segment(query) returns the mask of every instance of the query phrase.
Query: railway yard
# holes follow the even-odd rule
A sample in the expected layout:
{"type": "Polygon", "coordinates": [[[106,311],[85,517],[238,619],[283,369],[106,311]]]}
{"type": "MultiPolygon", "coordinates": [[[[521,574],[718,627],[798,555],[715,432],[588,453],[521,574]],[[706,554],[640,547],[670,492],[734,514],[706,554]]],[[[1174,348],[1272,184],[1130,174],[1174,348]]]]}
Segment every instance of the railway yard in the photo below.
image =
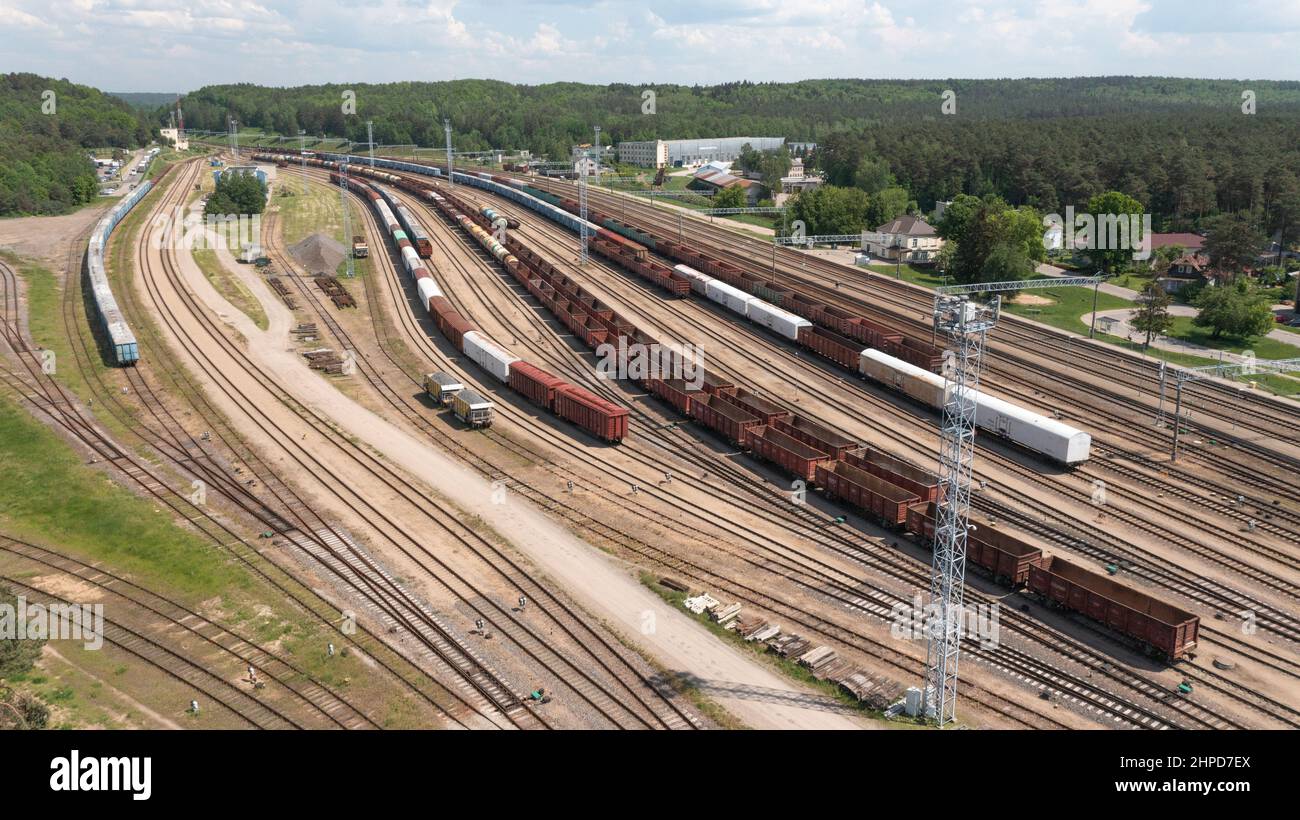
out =
{"type": "MultiPolygon", "coordinates": [[[[36,283],[16,257],[0,258],[2,393],[55,434],[91,469],[137,497],[240,576],[241,602],[181,593],[136,571],[0,527],[0,579],[30,600],[105,602],[105,645],[127,673],[112,687],[133,718],[111,724],[224,728],[895,729],[919,723],[902,708],[928,666],[925,636],[899,623],[929,597],[944,383],[929,290],[793,249],[639,198],[592,186],[585,196],[592,254],[580,260],[576,184],[506,172],[455,171],[384,158],[348,162],[345,249],[369,248],[356,277],[306,267],[290,249],[286,212],[309,197],[339,207],[341,155],[247,148],[238,157],[211,149],[229,164],[254,163],[268,175],[270,203],[258,226],[265,265],[240,264],[232,250],[216,250],[221,289],[186,244],[157,240],[165,218],[195,206],[210,184],[209,155],[180,159],[75,236],[51,267],[57,295],[36,301],[36,283]],[[632,359],[650,346],[677,372],[638,375],[632,359]],[[273,603],[274,619],[238,615],[273,603]]],[[[1300,404],[1227,380],[1204,378],[1184,386],[1175,461],[1173,395],[1162,395],[1159,362],[1008,314],[989,335],[981,382],[965,604],[984,618],[962,642],[959,724],[986,729],[1291,729],[1300,723],[1300,404]]],[[[83,663],[81,676],[113,677],[83,663]]]]}

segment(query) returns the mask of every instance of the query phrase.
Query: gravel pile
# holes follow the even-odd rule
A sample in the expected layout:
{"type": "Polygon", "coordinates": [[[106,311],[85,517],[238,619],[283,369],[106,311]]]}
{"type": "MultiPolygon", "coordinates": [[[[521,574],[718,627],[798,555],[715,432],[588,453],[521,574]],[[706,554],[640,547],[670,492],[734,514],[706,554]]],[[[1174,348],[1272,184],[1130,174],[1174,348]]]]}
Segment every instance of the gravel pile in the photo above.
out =
{"type": "Polygon", "coordinates": [[[333,275],[339,264],[345,260],[347,251],[343,245],[331,237],[317,232],[288,248],[290,253],[309,273],[321,273],[333,275]]]}

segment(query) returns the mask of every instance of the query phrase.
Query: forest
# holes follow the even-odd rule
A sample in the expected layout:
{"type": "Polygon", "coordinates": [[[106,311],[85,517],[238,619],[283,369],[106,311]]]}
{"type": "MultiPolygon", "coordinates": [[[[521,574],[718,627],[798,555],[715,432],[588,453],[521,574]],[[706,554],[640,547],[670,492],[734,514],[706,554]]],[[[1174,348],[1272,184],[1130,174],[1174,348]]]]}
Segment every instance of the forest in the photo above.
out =
{"type": "MultiPolygon", "coordinates": [[[[1013,206],[1029,205],[1047,214],[1113,189],[1134,197],[1155,215],[1156,230],[1189,230],[1214,213],[1253,211],[1265,222],[1276,222],[1275,203],[1295,187],[1300,161],[1300,83],[1108,77],[1064,79],[899,81],[879,80],[813,80],[791,83],[732,83],[714,86],[553,84],[530,86],[483,80],[267,88],[248,84],[205,87],[183,98],[187,127],[223,131],[232,115],[241,125],[279,133],[366,139],[366,119],[373,119],[376,143],[441,146],[443,117],[451,119],[457,150],[524,149],[554,157],[567,157],[573,143],[590,141],[597,123],[607,141],[735,135],[776,136],[820,146],[808,160],[834,184],[917,205],[924,211],[959,194],[997,195],[1013,206]],[[343,112],[344,91],[355,93],[355,114],[343,112]]],[[[156,124],[166,123],[167,106],[155,112],[156,124]]]]}
{"type": "Polygon", "coordinates": [[[4,74],[0,76],[0,216],[61,213],[95,199],[98,184],[93,163],[88,159],[88,148],[138,148],[150,139],[149,119],[124,102],[89,87],[29,74],[4,74]]]}

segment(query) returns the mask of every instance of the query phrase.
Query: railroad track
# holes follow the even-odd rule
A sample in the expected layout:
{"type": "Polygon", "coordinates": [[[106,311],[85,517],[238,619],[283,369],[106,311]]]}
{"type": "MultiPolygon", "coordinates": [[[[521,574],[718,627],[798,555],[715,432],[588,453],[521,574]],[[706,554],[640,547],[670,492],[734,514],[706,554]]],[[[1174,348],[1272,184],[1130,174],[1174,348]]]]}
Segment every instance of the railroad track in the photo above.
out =
{"type": "MultiPolygon", "coordinates": [[[[868,274],[864,283],[857,280],[864,274],[828,260],[782,248],[773,257],[771,246],[724,229],[709,230],[695,218],[691,238],[719,250],[756,272],[773,271],[772,260],[776,259],[776,277],[811,285],[843,302],[848,294],[855,294],[856,306],[879,314],[881,298],[903,312],[888,312],[886,318],[907,323],[910,334],[923,336],[932,332],[928,323],[915,317],[928,317],[932,307],[932,295],[926,290],[876,273],[868,274]],[[841,287],[829,288],[818,278],[827,277],[841,287]]],[[[1091,367],[1090,374],[1111,381],[1118,372],[1158,384],[1157,365],[1089,343],[1083,351],[1057,334],[1010,315],[992,337],[996,345],[1000,335],[1014,336],[1017,345],[1025,342],[1053,349],[1059,365],[1076,370],[1083,361],[1091,367]]],[[[1246,428],[1286,440],[1294,429],[1288,422],[1300,420],[1300,407],[1256,396],[1254,403],[1267,407],[1240,406],[1235,391],[1215,381],[1186,386],[1185,393],[1201,397],[1223,409],[1215,417],[1230,424],[1239,424],[1244,413],[1265,427],[1246,428]]],[[[589,192],[593,208],[612,203],[626,214],[629,204],[631,213],[669,235],[677,229],[663,208],[596,190],[589,192]]],[[[551,181],[540,183],[532,178],[530,184],[571,196],[574,188],[551,181]]]]}
{"type": "MultiPolygon", "coordinates": [[[[115,468],[126,478],[235,557],[327,627],[336,629],[340,610],[332,607],[322,611],[323,602],[263,555],[234,530],[191,501],[188,479],[181,492],[155,469],[111,441],[80,408],[72,395],[29,358],[20,357],[32,383],[25,382],[6,368],[4,372],[7,381],[65,431],[95,454],[95,459],[115,468]]],[[[137,410],[121,402],[118,385],[108,385],[99,366],[92,332],[77,316],[73,307],[80,280],[72,272],[78,269],[75,250],[69,254],[69,279],[64,291],[62,316],[80,372],[115,418],[144,443],[162,445],[160,452],[165,454],[168,447],[143,424],[137,424],[137,410]]],[[[442,701],[460,702],[461,716],[475,709],[455,692],[438,684],[439,691],[431,695],[425,689],[431,680],[359,623],[359,634],[353,638],[376,662],[452,723],[466,726],[442,701]]],[[[204,466],[202,461],[191,460],[182,455],[175,456],[176,467],[204,466]]],[[[262,509],[246,500],[239,510],[256,517],[262,509]]],[[[9,339],[17,332],[17,322],[5,322],[9,339]]],[[[12,270],[4,269],[6,283],[13,280],[12,270]]],[[[211,486],[221,486],[218,478],[211,486]]],[[[12,305],[16,317],[16,300],[12,305]]]]}
{"type": "MultiPolygon", "coordinates": [[[[1099,346],[1058,339],[1055,335],[1014,319],[1004,323],[1008,334],[1019,334],[1015,346],[998,343],[996,332],[989,345],[998,355],[988,357],[994,380],[1006,380],[1018,386],[1020,395],[1036,394],[1047,384],[1059,384],[1057,397],[1084,408],[1073,415],[1084,420],[1100,413],[1114,418],[1106,403],[1137,407],[1137,403],[1111,389],[1117,368],[1122,372],[1136,360],[1121,353],[1105,351],[1099,346]],[[1041,336],[1059,355],[1056,367],[1048,368],[1021,355],[1021,350],[1030,349],[1041,336]],[[1080,361],[1091,361],[1096,366],[1086,392],[1067,385],[1060,372],[1076,369],[1080,361]],[[1039,380],[1031,382],[1024,380],[1023,371],[1033,371],[1039,380]]],[[[796,260],[834,278],[835,288],[793,263],[782,270],[791,283],[829,303],[868,314],[890,326],[918,337],[931,333],[931,328],[914,317],[930,313],[930,296],[923,291],[875,275],[868,280],[873,283],[885,283],[886,293],[856,284],[845,267],[819,258],[795,256],[796,260]],[[881,297],[894,309],[881,306],[881,297]]],[[[1294,484],[1285,480],[1300,468],[1300,458],[1279,453],[1223,428],[1213,428],[1184,419],[1183,426],[1211,441],[1229,442],[1231,449],[1198,447],[1189,441],[1183,452],[1214,472],[1230,474],[1234,483],[1276,496],[1271,500],[1285,502],[1295,496],[1294,484]],[[1253,463],[1223,467],[1224,452],[1252,457],[1253,463]],[[1274,475],[1261,475],[1260,463],[1270,463],[1274,475]]],[[[724,256],[759,271],[767,270],[768,256],[755,257],[750,240],[720,231],[718,236],[692,237],[724,256]]],[[[1300,417],[1295,405],[1269,401],[1269,411],[1250,411],[1273,422],[1268,429],[1258,431],[1284,442],[1293,439],[1294,424],[1276,421],[1275,416],[1300,417]]],[[[1111,429],[1119,431],[1140,430],[1147,425],[1138,419],[1150,418],[1155,409],[1144,405],[1111,429]]],[[[663,230],[673,230],[660,209],[637,204],[632,210],[663,230]]],[[[1242,412],[1231,411],[1220,416],[1235,433],[1242,418],[1242,412]]],[[[1149,444],[1150,436],[1121,432],[1139,445],[1149,444]]],[[[1225,387],[1212,382],[1197,382],[1223,394],[1225,387]]],[[[1190,412],[1197,394],[1188,394],[1184,400],[1190,412]]],[[[782,257],[795,253],[782,250],[782,257]]]]}
{"type": "MultiPolygon", "coordinates": [[[[143,587],[103,567],[93,565],[61,552],[0,534],[0,552],[14,555],[99,589],[174,626],[179,630],[238,662],[242,667],[254,667],[258,675],[318,714],[334,727],[344,729],[381,728],[376,722],[299,667],[170,598],[143,587]]],[[[194,650],[186,649],[187,657],[194,650]]]]}
{"type": "MultiPolygon", "coordinates": [[[[557,510],[571,519],[595,528],[595,532],[652,560],[657,558],[649,544],[640,539],[589,518],[555,496],[548,496],[513,478],[510,486],[531,497],[541,495],[538,503],[546,509],[557,510]]],[[[411,338],[419,345],[423,344],[432,361],[438,361],[442,356],[435,345],[430,344],[430,335],[437,335],[411,324],[410,304],[398,304],[396,294],[403,293],[400,279],[393,272],[395,266],[389,268],[390,279],[393,284],[394,303],[393,307],[403,322],[407,323],[411,338]]],[[[521,446],[504,437],[497,437],[500,442],[525,456],[531,461],[548,464],[546,455],[531,449],[521,449],[521,446]]],[[[539,434],[544,438],[551,438],[553,443],[558,440],[563,446],[573,449],[563,436],[556,438],[547,427],[536,425],[539,434]]],[[[495,477],[509,477],[507,472],[492,465],[486,465],[482,471],[495,477]]],[[[386,350],[390,345],[386,338],[386,334],[379,330],[383,325],[374,322],[381,341],[381,348],[386,350]]],[[[1007,702],[998,704],[997,709],[1018,709],[1017,705],[1007,702]]],[[[522,415],[517,420],[524,424],[535,424],[528,416],[522,415]]],[[[507,405],[498,408],[498,415],[511,413],[507,405]]],[[[920,674],[920,669],[908,669],[909,674],[920,674]]],[[[371,304],[377,304],[378,300],[372,295],[370,299],[371,304]]],[[[589,493],[595,487],[583,487],[589,493]]],[[[412,385],[418,387],[418,382],[412,379],[412,385]]],[[[706,533],[704,537],[712,537],[706,533]]],[[[444,439],[443,444],[450,440],[444,439]]],[[[720,588],[715,584],[713,588],[720,588]]]]}
{"type": "MultiPolygon", "coordinates": [[[[303,729],[303,725],[275,706],[244,691],[227,680],[158,641],[105,615],[103,621],[103,641],[136,658],[202,695],[207,702],[214,703],[252,728],[263,729],[303,729]]],[[[20,593],[29,601],[50,605],[72,605],[67,600],[12,577],[0,577],[4,585],[20,593]]]]}
{"type": "MultiPolygon", "coordinates": [[[[494,202],[494,206],[495,208],[495,204],[494,202]]],[[[625,313],[625,315],[626,315],[626,314],[625,313]]]]}
{"type": "Polygon", "coordinates": [[[451,290],[455,290],[455,288],[451,288],[451,290]]]}
{"type": "MultiPolygon", "coordinates": [[[[1088,551],[1104,563],[1122,562],[1127,565],[1139,560],[1149,562],[1144,571],[1151,579],[1198,602],[1235,611],[1249,610],[1266,614],[1270,628],[1293,641],[1298,623],[1287,614],[1256,599],[1208,582],[1200,582],[1190,575],[1180,580],[1176,572],[1162,568],[1160,559],[1144,551],[1137,553],[1098,528],[1083,525],[1094,533],[1088,537],[1065,538],[1058,532],[1052,537],[1055,542],[1067,546],[1074,544],[1088,546],[1094,539],[1112,545],[1109,551],[1093,548],[1088,551]]],[[[1209,560],[1264,587],[1270,587],[1288,597],[1295,598],[1300,591],[1295,585],[1283,582],[1264,570],[1242,564],[1222,549],[1205,547],[1171,528],[1162,527],[1126,511],[1110,507],[1106,512],[1141,530],[1145,530],[1159,539],[1174,541],[1182,548],[1209,560]]],[[[1084,490],[1068,493],[1058,486],[1048,482],[1034,472],[990,449],[988,456],[1001,466],[1067,499],[1079,502],[1088,498],[1084,490]]],[[[996,515],[1000,509],[989,502],[983,502],[986,510],[996,515]]],[[[659,296],[655,291],[640,288],[653,299],[659,296]]],[[[1237,534],[1217,529],[1224,537],[1232,537],[1237,534]]],[[[1064,523],[1067,519],[1058,513],[1052,515],[1064,523]]],[[[809,390],[816,390],[805,382],[800,385],[809,390]]],[[[861,416],[862,421],[870,426],[871,419],[861,416]]],[[[1034,529],[1042,533],[1044,527],[1040,523],[1034,529]]],[[[1081,527],[1072,523],[1071,528],[1077,531],[1081,527]]],[[[895,411],[887,405],[881,404],[885,410],[895,411]]],[[[1156,509],[1156,505],[1148,504],[1148,509],[1156,509]]]]}
{"type": "MultiPolygon", "coordinates": [[[[405,525],[372,508],[354,493],[343,501],[375,524],[378,531],[406,556],[430,572],[433,579],[457,596],[471,612],[482,614],[496,629],[517,641],[516,646],[541,669],[555,676],[559,686],[572,687],[582,697],[581,689],[589,685],[589,692],[598,693],[589,705],[614,726],[631,720],[643,726],[647,720],[620,696],[612,696],[604,681],[596,682],[584,664],[580,666],[535,633],[535,628],[508,612],[490,596],[484,595],[437,554],[423,546],[429,535],[418,536],[405,525]]],[[[217,389],[242,406],[261,428],[282,442],[293,438],[263,413],[238,385],[226,376],[204,350],[200,342],[181,325],[161,289],[162,283],[170,284],[185,310],[196,317],[213,339],[221,339],[220,330],[182,284],[177,272],[164,254],[162,270],[147,270],[145,279],[156,307],[178,338],[191,345],[200,364],[216,382],[217,389]]],[[[435,532],[440,530],[501,573],[504,565],[516,574],[521,571],[474,531],[451,526],[452,514],[413,489],[409,484],[362,448],[344,438],[338,438],[338,451],[360,470],[378,480],[418,510],[433,508],[436,512],[423,514],[435,532]]],[[[286,400],[275,385],[236,348],[227,349],[240,371],[322,433],[333,434],[325,420],[315,412],[286,400]]],[[[292,461],[341,487],[347,483],[305,447],[289,450],[292,461]]]]}
{"type": "MultiPolygon", "coordinates": [[[[660,716],[665,728],[688,728],[699,724],[698,718],[680,706],[673,695],[634,667],[625,656],[611,641],[591,628],[587,619],[582,617],[568,604],[545,587],[532,581],[521,571],[523,589],[534,602],[545,601],[555,608],[570,636],[585,641],[591,647],[599,646],[604,651],[595,658],[599,666],[612,676],[634,674],[638,686],[652,687],[662,703],[653,708],[639,694],[635,695],[648,712],[656,714],[655,709],[667,710],[660,716]]],[[[405,393],[390,383],[383,373],[373,366],[363,353],[357,356],[358,372],[385,402],[409,422],[435,439],[452,441],[439,426],[428,420],[425,406],[410,399],[409,387],[419,388],[419,380],[402,371],[408,382],[405,393]]],[[[354,351],[360,349],[334,317],[321,298],[298,276],[290,276],[300,293],[329,333],[346,348],[354,351]]],[[[275,234],[276,222],[274,216],[267,224],[269,252],[287,269],[295,266],[284,251],[280,238],[275,234]]],[[[484,473],[495,481],[504,475],[496,470],[484,473]]],[[[467,448],[456,445],[464,454],[469,452],[467,448]]]]}

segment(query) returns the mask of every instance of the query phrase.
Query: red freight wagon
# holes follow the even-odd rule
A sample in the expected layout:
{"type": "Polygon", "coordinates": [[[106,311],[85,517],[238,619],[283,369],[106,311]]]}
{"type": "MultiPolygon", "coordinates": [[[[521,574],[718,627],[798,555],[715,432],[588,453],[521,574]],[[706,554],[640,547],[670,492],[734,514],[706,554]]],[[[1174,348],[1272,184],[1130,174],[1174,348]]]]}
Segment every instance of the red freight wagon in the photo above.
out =
{"type": "Polygon", "coordinates": [[[916,494],[923,501],[938,501],[940,489],[938,476],[885,453],[866,448],[858,452],[846,452],[843,457],[848,463],[916,494]]]}
{"type": "Polygon", "coordinates": [[[729,395],[735,392],[736,388],[732,382],[705,371],[702,376],[703,390],[707,393],[714,395],[720,394],[729,395]]]}
{"type": "Polygon", "coordinates": [[[604,319],[612,319],[614,315],[613,309],[605,305],[593,296],[589,294],[585,294],[577,300],[579,305],[588,315],[604,319]]]}
{"type": "Polygon", "coordinates": [[[564,380],[546,372],[528,362],[520,360],[509,364],[509,386],[529,399],[532,403],[548,409],[553,407],[556,391],[568,384],[564,380]]]}
{"type": "Polygon", "coordinates": [[[798,331],[797,339],[799,344],[850,369],[857,370],[862,346],[861,344],[824,328],[812,326],[801,326],[798,331]]]}
{"type": "Polygon", "coordinates": [[[1179,659],[1197,646],[1199,618],[1136,590],[1051,555],[1043,556],[1041,563],[1030,568],[1029,589],[1044,600],[1088,616],[1143,646],[1154,650],[1170,659],[1179,659]]]}
{"type": "Polygon", "coordinates": [[[742,272],[739,276],[739,281],[737,287],[749,294],[754,294],[756,290],[762,286],[763,282],[757,277],[742,272]]]}
{"type": "Polygon", "coordinates": [[[720,433],[743,448],[746,444],[748,431],[761,424],[761,420],[733,405],[726,403],[720,395],[694,396],[691,406],[692,415],[708,427],[720,433]]]}
{"type": "Polygon", "coordinates": [[[678,297],[683,297],[690,293],[690,281],[668,267],[657,262],[650,262],[647,266],[648,277],[661,288],[678,297]]]}
{"type": "Polygon", "coordinates": [[[771,427],[761,425],[751,429],[748,434],[749,446],[756,456],[775,463],[798,478],[810,482],[815,479],[817,464],[831,460],[831,456],[817,450],[771,427]]]}
{"type": "Polygon", "coordinates": [[[567,329],[572,331],[572,319],[570,313],[570,306],[567,300],[562,297],[558,297],[553,304],[549,306],[552,313],[561,324],[567,329]]]}
{"type": "Polygon", "coordinates": [[[818,323],[827,328],[841,334],[847,333],[848,325],[852,319],[857,318],[852,314],[842,309],[832,306],[825,306],[822,311],[822,315],[818,323]]]}
{"type": "Polygon", "coordinates": [[[860,447],[859,443],[843,436],[829,429],[797,415],[792,415],[787,418],[777,419],[770,423],[774,428],[820,451],[827,453],[833,458],[839,458],[843,453],[860,447]]]}
{"type": "Polygon", "coordinates": [[[705,395],[702,391],[689,389],[690,383],[682,379],[648,379],[645,386],[653,393],[671,404],[683,414],[688,416],[692,415],[692,401],[694,397],[705,395]]]}
{"type": "Polygon", "coordinates": [[[466,333],[477,330],[476,326],[453,310],[449,315],[444,317],[440,316],[438,321],[439,329],[457,350],[463,350],[463,338],[466,333]]]}
{"type": "Polygon", "coordinates": [[[817,324],[821,324],[821,316],[826,306],[822,303],[812,301],[798,293],[791,293],[788,297],[787,309],[817,324]]]}
{"type": "Polygon", "coordinates": [[[637,259],[643,261],[648,258],[648,248],[604,227],[603,227],[597,230],[597,236],[606,241],[627,250],[637,259]]]}
{"type": "Polygon", "coordinates": [[[592,316],[575,313],[572,331],[590,348],[595,348],[607,340],[608,330],[603,325],[600,320],[592,316]]]}
{"type": "Polygon", "coordinates": [[[750,414],[759,418],[764,425],[771,425],[775,420],[788,417],[789,412],[773,403],[740,387],[728,395],[719,396],[725,401],[736,406],[750,414]]]}
{"type": "Polygon", "coordinates": [[[967,553],[968,559],[989,572],[998,581],[1016,589],[1027,583],[1031,569],[1043,561],[1043,554],[1040,548],[1027,543],[1011,534],[986,525],[977,525],[977,529],[969,535],[967,553]]]}
{"type": "MultiPolygon", "coordinates": [[[[1014,536],[981,522],[975,522],[976,528],[967,535],[967,557],[969,562],[1003,585],[1017,588],[1027,583],[1031,568],[1043,560],[1041,549],[1025,542],[1014,536]]],[[[907,513],[907,531],[919,534],[925,543],[932,544],[934,539],[935,521],[938,505],[932,502],[923,502],[910,506],[907,513]]]]}
{"type": "Polygon", "coordinates": [[[890,526],[898,527],[906,523],[908,507],[918,500],[915,495],[866,472],[841,461],[831,461],[818,464],[815,473],[815,482],[825,488],[828,497],[842,499],[850,504],[870,513],[890,526]]]}
{"type": "Polygon", "coordinates": [[[942,351],[928,343],[917,341],[905,336],[900,343],[889,344],[882,350],[886,353],[921,368],[934,372],[939,372],[942,364],[942,351]]]}
{"type": "Polygon", "coordinates": [[[860,317],[855,317],[849,321],[845,330],[846,335],[869,346],[883,351],[887,345],[900,343],[904,337],[902,333],[890,330],[870,320],[860,317]]]}
{"type": "Polygon", "coordinates": [[[627,434],[629,413],[627,409],[613,404],[594,395],[582,388],[567,384],[556,391],[553,409],[559,417],[573,422],[602,440],[613,443],[619,443],[627,434]]]}

